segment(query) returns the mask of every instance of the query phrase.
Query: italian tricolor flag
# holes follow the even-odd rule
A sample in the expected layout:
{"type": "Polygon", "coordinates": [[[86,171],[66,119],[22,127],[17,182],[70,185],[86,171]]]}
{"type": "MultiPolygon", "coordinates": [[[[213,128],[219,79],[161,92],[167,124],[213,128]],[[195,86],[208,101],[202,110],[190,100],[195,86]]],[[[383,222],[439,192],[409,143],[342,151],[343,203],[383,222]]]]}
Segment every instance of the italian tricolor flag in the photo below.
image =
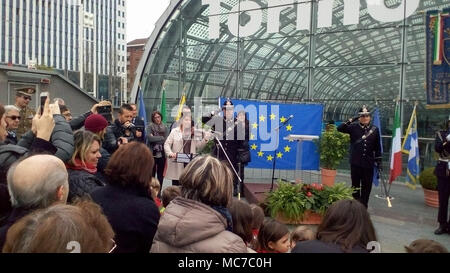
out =
{"type": "Polygon", "coordinates": [[[443,14],[439,14],[434,16],[431,16],[436,18],[434,25],[434,29],[435,37],[434,42],[433,63],[435,65],[441,65],[443,60],[444,44],[444,18],[448,17],[450,15],[447,13],[443,14]]]}
{"type": "Polygon", "coordinates": [[[396,106],[394,122],[392,141],[392,145],[390,165],[390,176],[389,183],[392,183],[402,172],[402,161],[401,144],[401,140],[400,117],[400,104],[397,102],[396,106]]]}

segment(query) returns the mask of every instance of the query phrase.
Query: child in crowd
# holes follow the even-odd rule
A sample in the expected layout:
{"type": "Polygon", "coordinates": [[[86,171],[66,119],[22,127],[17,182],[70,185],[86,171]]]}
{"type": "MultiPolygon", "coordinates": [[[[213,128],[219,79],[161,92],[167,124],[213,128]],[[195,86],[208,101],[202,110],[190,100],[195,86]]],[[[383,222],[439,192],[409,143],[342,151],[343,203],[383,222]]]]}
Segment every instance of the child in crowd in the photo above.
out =
{"type": "Polygon", "coordinates": [[[259,231],[258,238],[258,248],[257,253],[286,253],[290,251],[289,231],[286,225],[280,223],[275,220],[271,219],[270,220],[266,220],[259,231]]]}
{"type": "Polygon", "coordinates": [[[252,211],[252,230],[253,238],[251,242],[250,242],[248,246],[256,251],[258,247],[258,239],[257,239],[259,231],[263,223],[265,218],[263,209],[259,206],[255,204],[251,204],[250,207],[252,211]]]}
{"type": "Polygon", "coordinates": [[[172,200],[179,196],[181,196],[181,190],[179,186],[170,186],[166,188],[165,188],[162,193],[162,206],[160,209],[161,214],[164,212],[165,208],[169,205],[172,200]]]}
{"type": "Polygon", "coordinates": [[[407,253],[448,253],[448,251],[444,246],[437,242],[433,240],[425,239],[420,239],[413,241],[409,246],[405,246],[407,253]]]}
{"type": "Polygon", "coordinates": [[[305,226],[298,226],[292,233],[291,231],[290,240],[291,248],[294,248],[297,243],[301,241],[305,241],[314,240],[315,238],[315,232],[313,231],[309,228],[305,226]]]}
{"type": "Polygon", "coordinates": [[[150,185],[150,194],[158,208],[162,207],[161,206],[161,201],[157,196],[160,190],[160,184],[158,180],[156,178],[152,177],[150,185]]]}
{"type": "Polygon", "coordinates": [[[242,238],[247,247],[247,253],[255,253],[255,251],[247,246],[252,241],[253,237],[252,230],[252,226],[253,216],[251,208],[249,204],[243,201],[237,199],[233,199],[231,204],[228,209],[232,217],[233,228],[233,232],[237,235],[242,238]]]}

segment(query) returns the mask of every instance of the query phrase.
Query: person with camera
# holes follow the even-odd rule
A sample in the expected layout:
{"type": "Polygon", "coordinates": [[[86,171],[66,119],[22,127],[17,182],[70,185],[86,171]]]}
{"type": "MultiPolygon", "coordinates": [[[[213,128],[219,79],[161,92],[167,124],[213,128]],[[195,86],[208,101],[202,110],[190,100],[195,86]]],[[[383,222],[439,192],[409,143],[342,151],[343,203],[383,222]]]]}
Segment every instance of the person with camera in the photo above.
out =
{"type": "Polygon", "coordinates": [[[360,201],[367,209],[373,181],[374,164],[375,163],[381,173],[382,167],[382,159],[380,141],[380,134],[379,129],[371,123],[371,116],[369,111],[365,105],[359,111],[358,116],[350,119],[346,122],[340,125],[337,129],[340,132],[349,134],[351,143],[350,150],[351,177],[352,181],[352,186],[359,189],[353,195],[354,198],[360,201]]]}
{"type": "Polygon", "coordinates": [[[104,148],[111,154],[112,154],[117,150],[120,145],[126,144],[137,139],[136,132],[137,132],[136,127],[132,122],[133,116],[133,107],[129,104],[123,104],[120,108],[118,114],[118,118],[108,127],[103,145],[104,148]]]}
{"type": "MultiPolygon", "coordinates": [[[[97,104],[93,105],[91,109],[87,112],[75,118],[72,118],[70,111],[67,107],[66,105],[60,105],[61,113],[69,123],[73,131],[80,129],[85,125],[85,121],[90,115],[95,114],[100,114],[105,117],[106,120],[108,120],[107,115],[111,116],[111,102],[107,101],[102,101],[97,104]]],[[[109,118],[109,121],[111,121],[111,118],[109,118]]]]}
{"type": "Polygon", "coordinates": [[[141,118],[143,117],[138,117],[137,105],[135,103],[131,103],[130,105],[133,109],[133,117],[131,122],[133,123],[135,132],[135,141],[143,142],[144,144],[145,140],[144,137],[145,125],[146,127],[145,121],[141,118]]]}

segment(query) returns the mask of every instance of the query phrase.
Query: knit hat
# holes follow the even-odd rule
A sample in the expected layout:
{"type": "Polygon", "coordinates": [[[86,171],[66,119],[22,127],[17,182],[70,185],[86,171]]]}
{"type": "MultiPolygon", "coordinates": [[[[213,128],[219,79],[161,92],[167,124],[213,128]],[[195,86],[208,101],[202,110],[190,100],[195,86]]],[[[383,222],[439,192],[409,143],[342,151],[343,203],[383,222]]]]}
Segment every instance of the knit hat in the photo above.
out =
{"type": "Polygon", "coordinates": [[[89,116],[88,116],[85,121],[85,129],[94,133],[97,133],[101,131],[108,126],[108,122],[107,121],[102,115],[98,114],[93,114],[89,116]]]}

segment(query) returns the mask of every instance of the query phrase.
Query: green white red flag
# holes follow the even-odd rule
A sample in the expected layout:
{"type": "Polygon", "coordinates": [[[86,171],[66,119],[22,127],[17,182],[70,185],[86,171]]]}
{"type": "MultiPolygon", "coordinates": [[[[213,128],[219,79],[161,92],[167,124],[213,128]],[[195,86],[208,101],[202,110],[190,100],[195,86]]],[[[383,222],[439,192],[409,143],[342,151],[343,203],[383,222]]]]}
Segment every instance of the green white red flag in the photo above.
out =
{"type": "Polygon", "coordinates": [[[391,155],[390,166],[390,174],[389,183],[392,183],[402,172],[402,159],[401,144],[400,111],[400,105],[397,101],[396,107],[393,130],[391,155]]]}

